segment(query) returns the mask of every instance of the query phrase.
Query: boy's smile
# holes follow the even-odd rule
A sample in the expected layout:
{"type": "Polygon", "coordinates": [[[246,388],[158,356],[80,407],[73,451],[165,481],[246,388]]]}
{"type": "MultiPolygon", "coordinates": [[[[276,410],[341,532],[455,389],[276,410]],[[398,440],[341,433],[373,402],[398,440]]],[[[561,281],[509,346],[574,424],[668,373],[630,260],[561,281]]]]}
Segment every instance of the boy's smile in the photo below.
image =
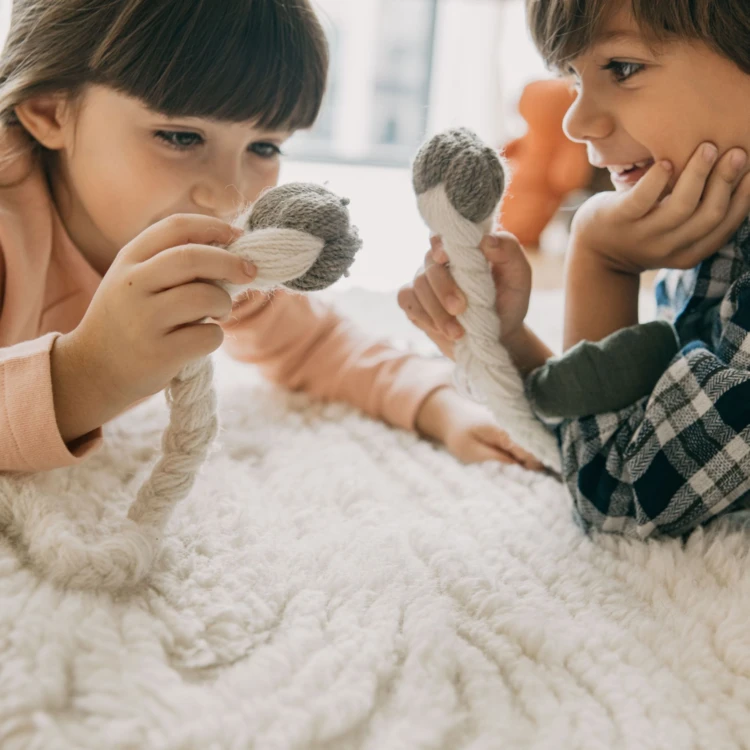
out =
{"type": "Polygon", "coordinates": [[[619,191],[631,189],[657,160],[669,160],[674,166],[674,183],[699,145],[708,142],[715,144],[721,154],[736,146],[750,153],[750,78],[733,63],[701,42],[672,41],[658,46],[643,34],[629,11],[621,10],[614,14],[593,47],[571,61],[569,72],[574,78],[578,96],[565,117],[564,128],[571,140],[586,143],[590,162],[595,166],[609,169],[615,188],[619,191]]]}

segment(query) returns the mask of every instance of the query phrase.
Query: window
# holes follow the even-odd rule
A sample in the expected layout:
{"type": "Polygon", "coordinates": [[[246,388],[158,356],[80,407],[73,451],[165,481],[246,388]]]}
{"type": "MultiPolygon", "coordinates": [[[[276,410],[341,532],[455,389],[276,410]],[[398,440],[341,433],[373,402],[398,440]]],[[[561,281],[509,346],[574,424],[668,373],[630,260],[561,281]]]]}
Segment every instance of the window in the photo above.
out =
{"type": "Polygon", "coordinates": [[[427,124],[437,0],[318,0],[317,8],[326,30],[331,50],[331,64],[328,92],[318,121],[312,130],[295,136],[288,149],[292,157],[308,159],[406,165],[423,138],[427,124]]]}

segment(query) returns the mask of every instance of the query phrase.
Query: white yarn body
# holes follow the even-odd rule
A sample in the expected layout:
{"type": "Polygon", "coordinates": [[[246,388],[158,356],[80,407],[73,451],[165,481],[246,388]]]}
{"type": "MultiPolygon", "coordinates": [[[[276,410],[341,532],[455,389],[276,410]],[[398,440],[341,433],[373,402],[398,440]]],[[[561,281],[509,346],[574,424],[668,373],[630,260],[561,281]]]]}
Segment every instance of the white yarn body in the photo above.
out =
{"type": "Polygon", "coordinates": [[[483,236],[492,229],[492,217],[478,225],[464,218],[451,204],[442,183],[418,196],[418,209],[432,232],[440,236],[456,283],[466,296],[468,309],[457,318],[467,333],[456,343],[457,385],[469,397],[487,405],[503,428],[515,443],[535,456],[547,467],[560,472],[560,452],[555,438],[533,414],[525,394],[523,381],[508,352],[500,343],[501,325],[496,310],[496,292],[489,265],[479,246],[483,236]]]}
{"type": "Polygon", "coordinates": [[[252,261],[258,269],[257,276],[250,285],[221,284],[234,297],[243,291],[250,288],[260,291],[269,291],[304,275],[312,266],[320,254],[325,244],[323,240],[302,231],[284,228],[268,228],[255,230],[240,237],[228,249],[244,258],[252,261]]]}
{"type": "MultiPolygon", "coordinates": [[[[162,455],[141,487],[121,526],[86,536],[55,507],[53,497],[46,503],[35,497],[33,504],[22,497],[0,496],[0,526],[26,548],[31,563],[48,579],[61,586],[71,588],[120,590],[134,587],[146,578],[159,552],[161,537],[175,506],[188,495],[218,431],[217,399],[213,384],[213,364],[209,356],[187,364],[165,389],[171,417],[162,439],[162,455]]],[[[323,240],[295,229],[258,229],[242,236],[227,249],[256,264],[258,271],[256,279],[247,285],[222,284],[233,297],[248,289],[269,291],[302,276],[315,262],[324,247],[323,240]]]]}

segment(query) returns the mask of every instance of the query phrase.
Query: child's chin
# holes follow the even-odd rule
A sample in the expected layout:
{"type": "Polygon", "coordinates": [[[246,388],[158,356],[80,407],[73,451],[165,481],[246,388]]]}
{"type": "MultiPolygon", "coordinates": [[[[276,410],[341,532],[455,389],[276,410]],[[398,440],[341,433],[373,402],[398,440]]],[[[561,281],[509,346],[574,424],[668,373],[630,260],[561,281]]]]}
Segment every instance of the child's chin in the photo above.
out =
{"type": "Polygon", "coordinates": [[[613,183],[616,192],[621,193],[627,192],[633,189],[637,183],[629,184],[631,183],[613,183]]]}

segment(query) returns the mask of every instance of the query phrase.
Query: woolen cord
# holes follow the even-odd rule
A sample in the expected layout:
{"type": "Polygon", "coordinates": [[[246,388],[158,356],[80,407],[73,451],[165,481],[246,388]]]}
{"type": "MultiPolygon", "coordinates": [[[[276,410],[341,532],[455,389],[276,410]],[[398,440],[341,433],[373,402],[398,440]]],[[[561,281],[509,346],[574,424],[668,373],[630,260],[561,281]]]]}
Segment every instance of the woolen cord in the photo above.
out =
{"type": "MultiPolygon", "coordinates": [[[[107,531],[90,543],[81,536],[49,540],[48,533],[60,534],[55,508],[28,503],[22,498],[0,498],[0,524],[26,545],[30,561],[45,577],[66,588],[118,590],[131,587],[145,580],[158,553],[161,535],[176,504],[188,495],[218,430],[217,399],[213,384],[213,361],[207,357],[187,364],[165,389],[171,417],[162,439],[162,455],[140,489],[121,528],[107,531]]],[[[247,286],[222,285],[234,296],[248,289],[268,291],[279,287],[308,291],[324,289],[346,274],[362,244],[355,227],[351,227],[346,200],[314,184],[293,183],[266,191],[242,219],[246,232],[226,249],[254,263],[258,270],[257,278],[247,286]]]]}
{"type": "Polygon", "coordinates": [[[467,395],[487,405],[513,441],[536,457],[547,467],[559,472],[561,461],[556,439],[533,414],[525,394],[523,380],[501,341],[501,325],[496,309],[496,291],[489,264],[479,246],[484,235],[490,231],[505,188],[505,177],[502,163],[496,152],[487,146],[471,130],[459,128],[436,135],[419,150],[413,166],[413,183],[420,213],[432,232],[441,236],[452,274],[467,300],[467,310],[457,317],[466,333],[455,345],[458,384],[467,395]]]}

